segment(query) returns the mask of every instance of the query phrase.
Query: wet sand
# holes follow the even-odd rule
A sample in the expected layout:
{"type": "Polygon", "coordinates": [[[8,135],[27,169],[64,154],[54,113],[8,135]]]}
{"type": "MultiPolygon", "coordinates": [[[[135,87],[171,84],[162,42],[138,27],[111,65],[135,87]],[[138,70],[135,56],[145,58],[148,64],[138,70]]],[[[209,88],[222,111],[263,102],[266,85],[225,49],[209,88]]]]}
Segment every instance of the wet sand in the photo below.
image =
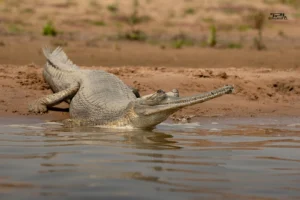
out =
{"type": "MultiPolygon", "coordinates": [[[[81,67],[87,69],[100,69],[105,70],[116,75],[127,84],[137,88],[143,96],[159,89],[166,91],[176,88],[179,90],[181,96],[186,96],[202,92],[209,91],[227,84],[235,85],[235,89],[234,93],[200,104],[183,109],[174,114],[171,118],[180,118],[186,116],[198,117],[205,116],[209,117],[218,116],[250,117],[263,116],[299,116],[300,112],[300,104],[298,103],[300,99],[300,71],[296,69],[247,68],[199,68],[167,67],[81,67]]],[[[0,116],[18,116],[22,115],[31,116],[35,116],[27,112],[27,104],[38,98],[51,93],[49,88],[42,78],[42,66],[32,64],[23,66],[15,65],[0,65],[0,101],[0,116]]],[[[49,112],[39,117],[52,120],[68,118],[68,114],[65,110],[69,107],[65,102],[57,106],[57,110],[49,112]]]]}

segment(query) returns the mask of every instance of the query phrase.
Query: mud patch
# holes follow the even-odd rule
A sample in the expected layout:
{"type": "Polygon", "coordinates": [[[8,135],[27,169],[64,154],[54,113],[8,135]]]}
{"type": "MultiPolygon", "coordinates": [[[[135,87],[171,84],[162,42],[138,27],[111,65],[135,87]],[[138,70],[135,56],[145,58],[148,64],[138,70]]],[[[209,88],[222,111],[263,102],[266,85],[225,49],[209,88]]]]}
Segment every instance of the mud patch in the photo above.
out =
{"type": "Polygon", "coordinates": [[[300,94],[300,81],[298,80],[282,80],[274,82],[271,86],[276,92],[283,94],[300,94]]]}
{"type": "Polygon", "coordinates": [[[23,72],[18,72],[17,81],[20,85],[20,86],[25,87],[29,89],[38,90],[46,90],[50,89],[49,85],[46,83],[44,81],[40,74],[36,72],[27,73],[23,72]]]}

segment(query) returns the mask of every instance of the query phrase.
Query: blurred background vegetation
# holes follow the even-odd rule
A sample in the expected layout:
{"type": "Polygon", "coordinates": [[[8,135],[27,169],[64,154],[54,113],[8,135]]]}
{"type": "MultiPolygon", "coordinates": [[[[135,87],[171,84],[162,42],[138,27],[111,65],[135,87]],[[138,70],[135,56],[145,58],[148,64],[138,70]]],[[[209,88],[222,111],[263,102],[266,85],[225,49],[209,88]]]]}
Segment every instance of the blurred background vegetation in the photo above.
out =
{"type": "Polygon", "coordinates": [[[293,46],[298,49],[298,27],[300,15],[300,0],[237,0],[233,1],[227,0],[113,0],[53,0],[49,1],[39,0],[0,0],[0,43],[3,47],[6,42],[2,37],[9,36],[28,37],[32,40],[42,40],[46,37],[50,37],[53,45],[67,46],[73,41],[82,41],[87,47],[99,47],[103,41],[110,41],[115,43],[115,49],[118,49],[117,41],[134,42],[144,43],[148,45],[155,45],[162,49],[170,48],[179,49],[192,47],[230,49],[248,49],[265,50],[279,46],[293,46]],[[280,12],[286,13],[288,20],[268,20],[270,12],[280,12]]]}

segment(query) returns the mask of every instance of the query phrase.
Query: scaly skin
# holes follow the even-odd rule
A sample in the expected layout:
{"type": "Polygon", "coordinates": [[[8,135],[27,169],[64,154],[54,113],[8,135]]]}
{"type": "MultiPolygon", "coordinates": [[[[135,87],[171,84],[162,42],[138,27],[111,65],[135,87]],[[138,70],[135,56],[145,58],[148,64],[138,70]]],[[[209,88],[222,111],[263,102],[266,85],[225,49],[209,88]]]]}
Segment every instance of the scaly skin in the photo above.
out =
{"type": "Polygon", "coordinates": [[[115,128],[132,128],[151,129],[166,119],[173,113],[182,108],[191,105],[203,102],[233,92],[233,86],[226,86],[210,92],[189,97],[179,97],[179,91],[175,89],[167,93],[159,89],[156,93],[140,97],[136,89],[129,87],[114,75],[101,70],[82,70],[77,66],[71,62],[61,48],[58,48],[52,52],[46,48],[43,50],[47,60],[43,73],[44,79],[50,86],[54,94],[49,95],[41,98],[29,105],[29,112],[42,113],[47,112],[48,108],[58,104],[63,101],[70,103],[70,113],[71,119],[65,120],[65,125],[70,126],[97,126],[115,128]]]}

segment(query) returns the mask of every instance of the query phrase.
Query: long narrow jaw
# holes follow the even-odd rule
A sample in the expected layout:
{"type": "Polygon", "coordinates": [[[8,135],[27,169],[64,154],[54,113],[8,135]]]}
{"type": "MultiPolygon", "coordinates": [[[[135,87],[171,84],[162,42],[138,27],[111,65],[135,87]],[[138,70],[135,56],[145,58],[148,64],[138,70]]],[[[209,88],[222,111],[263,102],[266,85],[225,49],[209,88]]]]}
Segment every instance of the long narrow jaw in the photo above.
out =
{"type": "Polygon", "coordinates": [[[166,98],[160,101],[155,105],[148,106],[144,107],[143,112],[144,115],[150,115],[163,112],[170,112],[178,110],[181,108],[192,105],[205,102],[206,101],[219,97],[225,94],[230,94],[234,90],[233,86],[228,85],[209,92],[198,94],[193,96],[185,97],[174,97],[170,98],[166,97],[166,98]]]}

